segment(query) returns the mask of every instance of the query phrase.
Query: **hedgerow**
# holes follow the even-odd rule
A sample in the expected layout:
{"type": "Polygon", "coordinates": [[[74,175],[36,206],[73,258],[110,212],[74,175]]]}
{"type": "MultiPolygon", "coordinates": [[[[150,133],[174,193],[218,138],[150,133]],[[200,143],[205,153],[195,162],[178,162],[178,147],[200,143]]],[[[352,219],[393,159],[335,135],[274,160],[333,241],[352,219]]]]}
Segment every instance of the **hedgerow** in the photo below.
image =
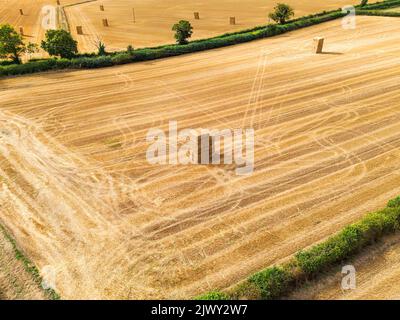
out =
{"type": "MultiPolygon", "coordinates": [[[[327,12],[325,11],[315,14],[294,19],[282,25],[276,24],[271,24],[264,26],[258,26],[253,28],[231,33],[227,33],[208,39],[196,40],[184,45],[168,45],[134,50],[134,54],[126,51],[110,53],[104,56],[99,56],[93,53],[78,54],[75,58],[68,60],[51,58],[35,61],[31,61],[21,65],[8,65],[5,63],[0,64],[0,76],[19,75],[30,73],[62,69],[80,69],[105,67],[135,62],[152,60],[207,50],[214,49],[278,35],[295,30],[340,18],[347,14],[340,9],[327,12]]],[[[361,7],[356,5],[358,15],[399,17],[400,13],[396,12],[383,12],[376,9],[385,9],[400,6],[400,0],[389,0],[367,5],[359,9],[361,7]]]]}
{"type": "Polygon", "coordinates": [[[233,45],[282,34],[291,31],[339,18],[346,15],[339,11],[323,14],[317,14],[293,20],[283,25],[270,24],[266,26],[253,28],[248,30],[207,39],[194,41],[184,45],[167,45],[158,47],[139,49],[135,50],[133,55],[127,52],[117,52],[109,54],[105,56],[98,56],[91,54],[80,55],[76,58],[67,61],[63,59],[55,59],[55,58],[30,62],[20,65],[0,66],[0,76],[19,75],[30,73],[61,69],[97,68],[133,62],[145,61],[158,59],[212,49],[233,45]]]}
{"type": "MultiPolygon", "coordinates": [[[[225,298],[234,299],[277,299],[282,297],[291,291],[298,288],[308,280],[327,270],[333,266],[343,261],[369,245],[377,241],[387,234],[393,233],[400,230],[400,196],[389,201],[387,207],[379,211],[367,214],[362,220],[346,227],[336,235],[329,238],[325,241],[310,248],[299,252],[289,261],[279,266],[273,266],[256,273],[232,289],[225,292],[221,292],[225,298]]],[[[217,297],[214,295],[203,295],[204,300],[208,297],[217,297]]]]}
{"type": "Polygon", "coordinates": [[[204,295],[196,297],[195,300],[229,300],[229,296],[225,293],[217,291],[213,291],[204,295]]]}

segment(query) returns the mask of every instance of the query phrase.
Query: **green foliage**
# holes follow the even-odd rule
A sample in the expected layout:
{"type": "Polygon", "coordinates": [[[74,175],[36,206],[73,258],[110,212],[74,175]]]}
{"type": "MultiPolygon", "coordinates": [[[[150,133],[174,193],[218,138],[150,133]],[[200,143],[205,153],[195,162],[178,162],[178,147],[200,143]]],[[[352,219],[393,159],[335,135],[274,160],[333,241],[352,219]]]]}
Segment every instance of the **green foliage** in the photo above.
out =
{"type": "Polygon", "coordinates": [[[127,53],[132,56],[134,55],[134,47],[132,45],[128,45],[127,49],[127,53]]]}
{"type": "Polygon", "coordinates": [[[399,196],[395,198],[390,200],[389,201],[387,205],[387,207],[394,208],[396,207],[400,207],[400,196],[399,196]]]}
{"type": "Polygon", "coordinates": [[[399,228],[400,208],[386,208],[378,212],[367,215],[364,219],[357,223],[347,227],[337,235],[328,239],[328,240],[305,251],[300,251],[296,256],[297,263],[303,272],[307,275],[312,276],[324,270],[329,267],[334,263],[341,261],[362,248],[380,238],[383,234],[394,231],[399,228]]]}
{"type": "Polygon", "coordinates": [[[363,11],[364,10],[374,10],[378,9],[382,10],[383,9],[387,9],[396,7],[400,6],[400,0],[389,0],[385,1],[378,2],[371,4],[367,4],[363,6],[363,8],[361,5],[357,7],[362,7],[363,11]]]}
{"type": "Polygon", "coordinates": [[[287,20],[294,16],[294,12],[293,8],[286,4],[280,3],[278,3],[274,8],[274,12],[269,14],[269,18],[270,18],[274,21],[280,24],[285,24],[287,20]]]}
{"type": "Polygon", "coordinates": [[[78,51],[77,48],[77,42],[72,37],[70,33],[64,30],[60,29],[61,30],[47,30],[45,36],[45,40],[42,40],[41,47],[52,56],[58,56],[62,58],[66,58],[70,59],[74,57],[78,51]]]}
{"type": "Polygon", "coordinates": [[[361,0],[360,6],[363,7],[367,5],[368,4],[368,0],[361,0]]]}
{"type": "Polygon", "coordinates": [[[133,61],[134,60],[134,56],[128,53],[119,53],[117,54],[112,56],[111,59],[112,63],[115,65],[120,65],[129,63],[133,61]]]}
{"type": "Polygon", "coordinates": [[[0,25],[0,58],[4,59],[10,59],[16,64],[21,64],[20,55],[24,53],[32,53],[36,51],[36,45],[30,43],[26,44],[24,43],[21,35],[17,33],[13,27],[8,24],[0,25]]]}
{"type": "Polygon", "coordinates": [[[188,43],[188,38],[192,37],[193,32],[193,28],[190,23],[190,22],[185,20],[181,20],[176,24],[172,27],[172,31],[175,31],[175,38],[178,44],[182,45],[188,43]]]}
{"type": "Polygon", "coordinates": [[[264,299],[274,299],[280,296],[287,291],[291,284],[293,280],[293,276],[288,270],[283,268],[275,266],[264,270],[253,275],[249,278],[249,282],[254,284],[260,289],[261,297],[264,299]]]}
{"type": "Polygon", "coordinates": [[[106,46],[105,43],[104,43],[100,40],[99,39],[96,43],[97,53],[97,55],[102,56],[106,55],[107,54],[106,50],[106,46]]]}
{"type": "Polygon", "coordinates": [[[217,291],[213,291],[208,293],[207,294],[196,297],[195,300],[229,300],[229,296],[226,294],[222,292],[217,291]]]}
{"type": "Polygon", "coordinates": [[[79,58],[75,58],[71,60],[71,67],[81,69],[81,68],[90,69],[104,67],[112,66],[113,65],[112,58],[109,56],[99,56],[95,58],[85,58],[87,57],[79,58]]]}

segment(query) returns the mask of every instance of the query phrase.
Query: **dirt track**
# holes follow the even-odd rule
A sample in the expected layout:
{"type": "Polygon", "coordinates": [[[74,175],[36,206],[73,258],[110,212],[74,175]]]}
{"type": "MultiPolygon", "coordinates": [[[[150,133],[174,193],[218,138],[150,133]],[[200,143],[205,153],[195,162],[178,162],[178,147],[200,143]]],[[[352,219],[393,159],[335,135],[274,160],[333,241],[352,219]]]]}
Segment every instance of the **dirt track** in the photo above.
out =
{"type": "Polygon", "coordinates": [[[259,269],[285,259],[296,251],[321,240],[361,217],[365,212],[384,206],[387,200],[399,194],[400,99],[399,20],[394,18],[358,17],[356,30],[343,30],[339,20],[270,39],[171,59],[98,70],[43,74],[0,80],[1,172],[3,179],[0,201],[3,210],[1,222],[11,229],[18,242],[41,269],[48,264],[57,270],[57,290],[66,298],[187,298],[210,289],[227,287],[259,269]],[[152,127],[166,129],[169,120],[177,120],[179,128],[255,128],[255,174],[244,177],[236,176],[232,168],[195,166],[157,166],[148,164],[144,156],[148,145],[145,134],[152,127]],[[311,39],[318,34],[326,37],[326,53],[318,56],[310,53],[311,39]]]}

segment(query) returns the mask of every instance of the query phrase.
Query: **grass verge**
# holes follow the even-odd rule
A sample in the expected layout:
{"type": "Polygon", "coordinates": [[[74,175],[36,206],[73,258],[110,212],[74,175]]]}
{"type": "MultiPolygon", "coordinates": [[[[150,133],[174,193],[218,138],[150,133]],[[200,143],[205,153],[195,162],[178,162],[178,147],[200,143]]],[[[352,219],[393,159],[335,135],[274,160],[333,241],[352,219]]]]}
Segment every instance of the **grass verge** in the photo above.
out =
{"type": "Polygon", "coordinates": [[[18,247],[14,239],[10,235],[4,227],[0,224],[0,232],[2,232],[7,240],[11,243],[15,256],[17,260],[21,261],[26,271],[31,275],[33,279],[37,284],[45,293],[46,297],[52,300],[60,300],[60,295],[52,289],[43,289],[41,285],[43,280],[38,269],[23,253],[18,247]]]}
{"type": "Polygon", "coordinates": [[[356,223],[349,225],[337,234],[327,239],[327,240],[308,249],[299,251],[292,259],[282,265],[270,267],[254,274],[244,281],[232,289],[225,292],[216,291],[196,297],[197,300],[217,300],[221,299],[225,300],[230,299],[234,300],[243,299],[264,299],[269,300],[282,298],[290,292],[301,287],[307,281],[315,277],[335,265],[340,263],[351,256],[382,238],[385,235],[393,233],[400,230],[400,196],[389,201],[386,208],[379,211],[367,214],[363,219],[356,223]]]}

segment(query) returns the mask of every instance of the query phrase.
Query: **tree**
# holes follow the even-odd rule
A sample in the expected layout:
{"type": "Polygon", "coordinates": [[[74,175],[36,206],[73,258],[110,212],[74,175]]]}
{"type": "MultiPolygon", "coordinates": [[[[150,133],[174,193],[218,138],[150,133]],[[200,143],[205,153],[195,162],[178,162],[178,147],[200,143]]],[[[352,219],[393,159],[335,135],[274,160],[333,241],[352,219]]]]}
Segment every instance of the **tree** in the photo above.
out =
{"type": "Polygon", "coordinates": [[[172,30],[176,32],[175,34],[175,38],[178,44],[187,44],[188,40],[187,39],[191,37],[193,33],[193,28],[190,23],[191,22],[184,20],[182,20],[173,26],[172,30]]]}
{"type": "Polygon", "coordinates": [[[280,24],[285,24],[287,20],[294,16],[294,12],[293,8],[286,4],[280,3],[278,3],[274,9],[274,13],[269,13],[269,18],[280,24]]]}
{"type": "Polygon", "coordinates": [[[106,47],[105,43],[100,40],[99,40],[95,43],[96,49],[97,47],[98,54],[99,56],[103,56],[107,55],[106,48],[106,47]]]}
{"type": "Polygon", "coordinates": [[[41,43],[41,47],[52,56],[59,56],[62,58],[66,58],[70,59],[78,52],[77,47],[77,42],[72,37],[70,33],[64,30],[47,30],[45,35],[45,39],[41,43]]]}
{"type": "Polygon", "coordinates": [[[360,6],[363,7],[367,5],[368,4],[368,0],[361,0],[361,2],[360,6]]]}
{"type": "Polygon", "coordinates": [[[127,48],[127,53],[132,56],[133,54],[134,56],[134,47],[132,45],[128,45],[127,48]]]}
{"type": "Polygon", "coordinates": [[[37,49],[37,45],[30,43],[26,44],[24,43],[21,35],[17,33],[13,27],[7,24],[3,25],[0,25],[0,58],[12,59],[14,63],[18,64],[22,63],[20,58],[21,54],[26,53],[34,53],[37,49]]]}

